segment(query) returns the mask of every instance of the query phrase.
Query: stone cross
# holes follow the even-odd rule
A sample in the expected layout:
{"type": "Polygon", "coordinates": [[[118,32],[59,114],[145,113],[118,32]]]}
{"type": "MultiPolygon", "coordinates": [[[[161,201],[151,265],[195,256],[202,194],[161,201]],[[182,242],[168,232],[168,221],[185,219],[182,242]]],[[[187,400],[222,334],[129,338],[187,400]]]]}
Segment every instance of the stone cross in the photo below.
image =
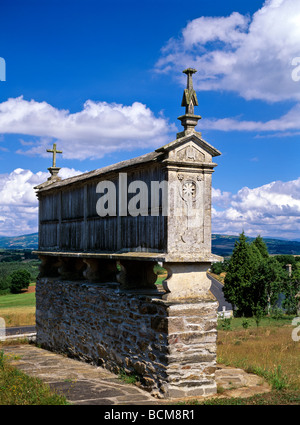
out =
{"type": "Polygon", "coordinates": [[[55,168],[56,168],[56,154],[58,153],[62,154],[62,151],[56,150],[56,145],[54,142],[53,147],[53,149],[47,149],[47,152],[49,152],[53,153],[53,160],[52,167],[55,168]]]}

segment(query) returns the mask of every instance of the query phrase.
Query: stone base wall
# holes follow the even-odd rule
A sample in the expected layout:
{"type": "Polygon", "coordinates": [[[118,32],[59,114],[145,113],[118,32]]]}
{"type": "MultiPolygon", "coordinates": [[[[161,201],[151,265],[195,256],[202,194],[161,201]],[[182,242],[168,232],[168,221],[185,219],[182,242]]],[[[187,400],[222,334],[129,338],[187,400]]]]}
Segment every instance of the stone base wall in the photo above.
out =
{"type": "Polygon", "coordinates": [[[158,397],[182,397],[211,394],[216,392],[215,374],[216,364],[216,349],[217,301],[212,297],[187,299],[178,301],[165,301],[159,292],[149,292],[121,290],[117,283],[95,284],[79,281],[64,281],[54,278],[40,278],[37,282],[36,290],[37,306],[36,316],[37,326],[37,343],[47,349],[102,366],[115,373],[122,371],[138,374],[143,387],[158,397]]]}

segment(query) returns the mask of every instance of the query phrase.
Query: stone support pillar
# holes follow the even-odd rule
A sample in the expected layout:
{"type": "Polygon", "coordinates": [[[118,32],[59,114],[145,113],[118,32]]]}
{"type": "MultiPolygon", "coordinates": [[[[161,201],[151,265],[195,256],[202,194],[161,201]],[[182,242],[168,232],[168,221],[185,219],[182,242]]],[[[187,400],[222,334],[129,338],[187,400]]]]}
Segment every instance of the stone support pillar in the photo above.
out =
{"type": "Polygon", "coordinates": [[[163,282],[163,286],[166,291],[163,299],[170,300],[181,300],[193,298],[210,299],[213,297],[209,290],[211,283],[207,276],[207,272],[210,266],[210,263],[190,263],[164,262],[163,267],[168,271],[168,275],[165,281],[163,282]]]}
{"type": "Polygon", "coordinates": [[[206,262],[200,263],[166,263],[162,264],[168,271],[167,279],[162,284],[167,293],[162,297],[169,305],[167,312],[168,316],[168,348],[169,352],[167,370],[168,377],[166,391],[168,397],[178,397],[195,396],[211,394],[216,392],[215,374],[216,364],[217,314],[218,303],[210,291],[211,281],[207,278],[207,273],[210,263],[206,262]]]}
{"type": "Polygon", "coordinates": [[[217,319],[217,310],[218,304],[215,299],[206,297],[205,299],[198,298],[173,301],[168,308],[168,362],[166,370],[167,375],[166,396],[171,398],[178,397],[187,397],[209,395],[217,392],[215,379],[216,361],[217,319]]]}

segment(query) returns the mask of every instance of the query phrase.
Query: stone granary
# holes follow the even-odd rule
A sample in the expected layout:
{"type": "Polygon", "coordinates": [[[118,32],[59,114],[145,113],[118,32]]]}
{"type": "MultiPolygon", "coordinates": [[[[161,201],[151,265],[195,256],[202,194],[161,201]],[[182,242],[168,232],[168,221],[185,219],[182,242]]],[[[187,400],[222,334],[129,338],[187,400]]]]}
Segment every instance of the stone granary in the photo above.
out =
{"type": "MultiPolygon", "coordinates": [[[[210,291],[210,281],[206,274],[212,262],[222,260],[211,253],[211,179],[215,164],[212,159],[221,153],[205,141],[195,127],[201,117],[194,114],[194,107],[198,104],[192,81],[193,69],[183,71],[187,76],[187,87],[184,91],[182,106],[186,107],[185,114],[179,117],[184,129],[175,140],[148,154],[64,180],[59,179],[55,160],[49,170],[51,175],[48,181],[36,187],[39,201],[39,248],[37,252],[41,260],[41,268],[36,289],[36,311],[37,341],[42,347],[102,366],[116,373],[123,371],[137,374],[143,387],[158,397],[177,397],[215,394],[217,302],[210,291]],[[163,285],[156,285],[157,276],[155,270],[157,263],[167,270],[163,285]]],[[[52,152],[54,156],[59,152],[54,145],[52,152]]]]}

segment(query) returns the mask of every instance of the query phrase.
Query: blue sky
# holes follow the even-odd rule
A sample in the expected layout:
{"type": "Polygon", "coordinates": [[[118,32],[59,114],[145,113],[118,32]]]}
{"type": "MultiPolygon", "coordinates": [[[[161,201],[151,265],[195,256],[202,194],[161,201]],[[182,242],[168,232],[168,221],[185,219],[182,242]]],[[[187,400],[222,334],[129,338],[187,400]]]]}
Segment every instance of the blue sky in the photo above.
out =
{"type": "Polygon", "coordinates": [[[180,123],[176,118],[184,113],[180,105],[185,81],[182,70],[190,66],[198,70],[193,79],[199,103],[196,111],[202,118],[196,127],[207,141],[223,153],[215,159],[218,165],[213,176],[213,208],[212,221],[214,233],[237,234],[243,230],[250,236],[262,235],[293,239],[300,238],[300,179],[299,175],[300,99],[300,71],[297,66],[300,55],[300,5],[298,0],[239,1],[167,0],[122,1],[70,0],[2,0],[0,22],[0,55],[6,62],[6,80],[0,83],[0,235],[17,235],[37,231],[37,202],[32,187],[46,179],[52,157],[45,152],[55,141],[64,153],[56,160],[63,177],[94,169],[143,154],[175,139],[180,123]]]}

